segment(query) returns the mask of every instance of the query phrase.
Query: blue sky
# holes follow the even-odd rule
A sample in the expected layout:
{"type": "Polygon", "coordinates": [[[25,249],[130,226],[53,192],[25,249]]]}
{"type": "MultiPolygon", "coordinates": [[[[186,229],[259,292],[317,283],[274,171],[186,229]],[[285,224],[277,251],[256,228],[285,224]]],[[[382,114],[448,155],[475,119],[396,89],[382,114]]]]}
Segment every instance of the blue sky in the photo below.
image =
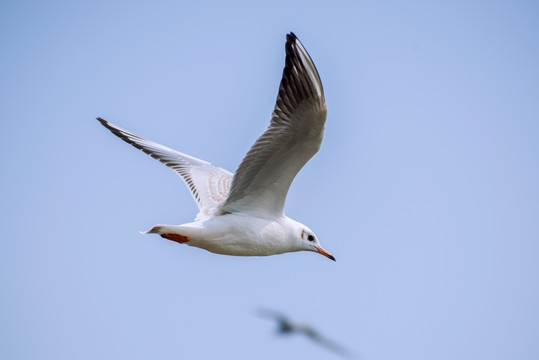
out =
{"type": "Polygon", "coordinates": [[[2,163],[0,277],[0,358],[5,359],[286,359],[290,358],[337,359],[336,355],[299,336],[284,339],[275,335],[275,324],[254,314],[258,307],[273,308],[312,325],[365,359],[537,359],[539,355],[539,101],[539,6],[533,1],[368,1],[180,2],[159,0],[150,2],[51,2],[13,1],[0,4],[0,120],[2,163]],[[328,103],[326,134],[320,151],[299,174],[289,191],[286,214],[311,227],[337,263],[313,253],[295,253],[263,258],[223,257],[137,232],[157,223],[184,223],[192,220],[198,211],[185,186],[171,170],[113,136],[94,119],[97,115],[146,137],[232,171],[269,122],[283,68],[285,33],[294,31],[310,53],[319,70],[328,103]]]}

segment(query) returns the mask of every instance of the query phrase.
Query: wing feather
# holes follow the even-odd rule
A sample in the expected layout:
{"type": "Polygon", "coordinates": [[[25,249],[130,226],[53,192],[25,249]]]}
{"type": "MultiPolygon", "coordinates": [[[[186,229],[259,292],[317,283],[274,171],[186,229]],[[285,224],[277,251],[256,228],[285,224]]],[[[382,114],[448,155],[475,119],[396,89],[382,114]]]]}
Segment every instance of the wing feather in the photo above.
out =
{"type": "Polygon", "coordinates": [[[289,188],[296,175],[307,162],[318,150],[322,141],[327,111],[322,84],[317,70],[308,53],[294,34],[289,33],[285,47],[286,55],[285,64],[277,98],[270,124],[267,129],[246,154],[233,178],[228,198],[220,207],[220,212],[242,212],[261,217],[276,217],[283,214],[284,205],[289,188]]]}
{"type": "Polygon", "coordinates": [[[207,162],[179,152],[139,136],[117,126],[101,118],[96,119],[114,134],[123,140],[163,163],[174,170],[182,179],[189,189],[199,208],[199,212],[195,220],[206,219],[212,217],[220,204],[227,198],[233,174],[223,169],[215,166],[207,162]]]}

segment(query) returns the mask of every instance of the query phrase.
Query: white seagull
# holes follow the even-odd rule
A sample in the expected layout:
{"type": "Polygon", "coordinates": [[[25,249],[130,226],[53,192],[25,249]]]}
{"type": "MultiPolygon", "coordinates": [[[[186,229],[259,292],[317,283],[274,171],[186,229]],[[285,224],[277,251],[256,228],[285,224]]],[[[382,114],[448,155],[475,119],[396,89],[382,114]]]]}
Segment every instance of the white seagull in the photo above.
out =
{"type": "Polygon", "coordinates": [[[300,251],[313,251],[335,260],[331,254],[322,248],[314,232],[304,225],[284,215],[284,205],[289,188],[297,173],[318,150],[322,141],[327,111],[322,84],[315,66],[308,53],[294,34],[290,32],[287,36],[285,65],[275,106],[269,126],[247,153],[235,174],[206,162],[141,137],[110,123],[102,118],[96,118],[115,135],[173,169],[187,185],[199,208],[195,221],[180,225],[155,225],[145,233],[158,234],[162,237],[180,243],[205,249],[214,253],[241,256],[263,256],[300,251]]]}

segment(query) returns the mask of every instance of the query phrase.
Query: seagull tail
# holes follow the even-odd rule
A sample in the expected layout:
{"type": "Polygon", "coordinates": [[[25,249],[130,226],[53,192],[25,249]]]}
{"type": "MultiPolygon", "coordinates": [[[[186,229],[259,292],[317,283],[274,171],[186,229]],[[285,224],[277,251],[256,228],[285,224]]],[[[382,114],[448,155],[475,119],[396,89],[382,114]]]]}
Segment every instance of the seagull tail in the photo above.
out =
{"type": "Polygon", "coordinates": [[[201,228],[196,226],[189,226],[189,224],[181,225],[166,225],[158,224],[160,225],[155,225],[145,232],[141,231],[140,233],[145,234],[158,234],[162,237],[179,243],[186,243],[194,239],[198,239],[200,236],[201,228]]]}

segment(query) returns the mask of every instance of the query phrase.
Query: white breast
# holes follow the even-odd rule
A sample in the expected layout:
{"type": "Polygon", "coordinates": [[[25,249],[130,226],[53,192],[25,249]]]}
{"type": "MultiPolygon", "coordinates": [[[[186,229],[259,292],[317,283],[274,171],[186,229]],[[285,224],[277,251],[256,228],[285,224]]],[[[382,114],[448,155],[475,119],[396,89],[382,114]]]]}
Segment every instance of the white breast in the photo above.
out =
{"type": "Polygon", "coordinates": [[[228,255],[251,256],[262,256],[271,255],[300,250],[295,248],[294,242],[290,240],[293,231],[290,227],[292,224],[290,219],[284,217],[273,220],[262,219],[244,215],[240,213],[234,213],[212,218],[202,222],[203,229],[201,233],[201,237],[188,242],[187,244],[205,249],[211,252],[228,255]]]}

